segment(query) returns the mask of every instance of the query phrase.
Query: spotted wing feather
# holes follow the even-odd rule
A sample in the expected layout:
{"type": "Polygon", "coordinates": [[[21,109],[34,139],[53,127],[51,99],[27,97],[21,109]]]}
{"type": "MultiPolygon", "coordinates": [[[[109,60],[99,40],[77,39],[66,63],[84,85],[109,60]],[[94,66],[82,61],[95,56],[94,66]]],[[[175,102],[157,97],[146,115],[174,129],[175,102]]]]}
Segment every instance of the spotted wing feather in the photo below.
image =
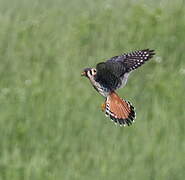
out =
{"type": "Polygon", "coordinates": [[[108,62],[116,62],[120,63],[121,62],[126,69],[126,72],[129,72],[136,69],[147,61],[151,58],[152,58],[155,53],[154,54],[154,50],[146,49],[144,50],[142,50],[134,51],[130,53],[126,53],[119,56],[116,56],[109,59],[108,62]]]}

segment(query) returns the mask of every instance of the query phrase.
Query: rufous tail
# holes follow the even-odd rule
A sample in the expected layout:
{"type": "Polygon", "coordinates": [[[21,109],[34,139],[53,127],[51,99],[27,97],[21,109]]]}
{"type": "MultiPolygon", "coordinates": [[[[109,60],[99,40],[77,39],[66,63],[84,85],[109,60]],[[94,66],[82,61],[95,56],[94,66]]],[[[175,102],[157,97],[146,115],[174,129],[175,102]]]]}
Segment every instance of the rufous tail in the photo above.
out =
{"type": "Polygon", "coordinates": [[[111,118],[114,122],[120,124],[121,126],[124,125],[124,126],[126,125],[130,126],[134,120],[136,116],[134,109],[134,108],[131,104],[131,103],[122,99],[114,92],[113,92],[109,94],[105,102],[105,114],[111,118]]]}

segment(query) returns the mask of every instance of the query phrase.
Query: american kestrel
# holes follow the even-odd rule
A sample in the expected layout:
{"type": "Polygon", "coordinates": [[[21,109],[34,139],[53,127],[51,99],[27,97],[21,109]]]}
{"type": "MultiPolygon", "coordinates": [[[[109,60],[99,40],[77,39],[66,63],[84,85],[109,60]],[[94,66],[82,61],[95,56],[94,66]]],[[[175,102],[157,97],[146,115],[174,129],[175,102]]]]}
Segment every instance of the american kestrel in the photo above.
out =
{"type": "Polygon", "coordinates": [[[129,75],[132,71],[136,69],[140,66],[142,65],[151,58],[152,58],[154,54],[154,50],[144,49],[145,50],[141,50],[130,52],[132,53],[127,53],[117,56],[115,56],[109,59],[105,62],[98,63],[95,68],[85,68],[81,75],[87,77],[90,81],[92,85],[101,95],[105,97],[105,101],[102,105],[102,111],[104,111],[106,116],[109,116],[114,122],[124,126],[129,125],[127,126],[131,125],[134,120],[136,116],[134,108],[131,104],[130,102],[120,98],[116,92],[115,92],[117,89],[125,86],[129,75]]]}

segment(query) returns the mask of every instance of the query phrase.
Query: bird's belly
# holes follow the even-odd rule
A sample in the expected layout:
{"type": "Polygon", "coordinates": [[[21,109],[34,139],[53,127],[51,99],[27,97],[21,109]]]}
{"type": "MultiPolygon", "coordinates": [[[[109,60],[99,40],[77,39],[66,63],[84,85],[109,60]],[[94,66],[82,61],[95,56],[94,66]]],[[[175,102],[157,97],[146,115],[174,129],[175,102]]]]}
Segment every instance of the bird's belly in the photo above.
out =
{"type": "Polygon", "coordinates": [[[97,90],[99,93],[100,94],[105,97],[107,97],[109,94],[110,92],[111,91],[106,88],[102,87],[100,88],[97,89],[97,90]]]}
{"type": "Polygon", "coordinates": [[[108,91],[108,89],[101,86],[94,86],[93,84],[94,89],[101,95],[105,97],[107,97],[109,95],[110,91],[109,89],[108,91]]]}
{"type": "Polygon", "coordinates": [[[90,79],[90,81],[93,86],[98,93],[103,96],[106,97],[109,95],[110,91],[111,90],[107,88],[100,85],[101,84],[97,82],[93,79],[90,79]]]}

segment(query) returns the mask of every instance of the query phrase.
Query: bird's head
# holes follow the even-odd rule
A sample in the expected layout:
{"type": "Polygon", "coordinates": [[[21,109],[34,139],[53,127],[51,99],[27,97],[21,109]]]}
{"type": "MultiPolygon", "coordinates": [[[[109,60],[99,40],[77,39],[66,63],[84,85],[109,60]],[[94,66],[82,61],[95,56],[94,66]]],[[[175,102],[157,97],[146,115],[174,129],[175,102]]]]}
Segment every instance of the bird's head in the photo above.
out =
{"type": "Polygon", "coordinates": [[[81,76],[84,76],[88,78],[94,77],[96,75],[97,71],[95,68],[85,68],[81,74],[81,76]]]}

